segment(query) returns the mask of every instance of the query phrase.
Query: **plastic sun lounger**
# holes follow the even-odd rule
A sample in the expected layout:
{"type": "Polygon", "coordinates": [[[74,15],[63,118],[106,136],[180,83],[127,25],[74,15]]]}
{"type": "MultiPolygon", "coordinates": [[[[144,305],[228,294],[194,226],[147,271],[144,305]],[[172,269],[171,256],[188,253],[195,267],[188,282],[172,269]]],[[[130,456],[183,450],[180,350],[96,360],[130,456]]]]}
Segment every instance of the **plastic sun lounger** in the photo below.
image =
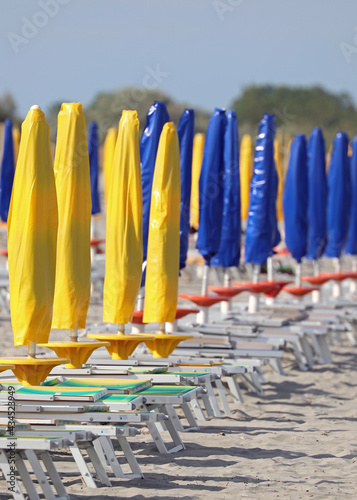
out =
{"type": "Polygon", "coordinates": [[[63,437],[52,437],[42,438],[33,436],[35,437],[21,436],[17,436],[15,441],[13,437],[0,437],[0,466],[14,499],[17,500],[26,500],[17,477],[19,476],[24,487],[28,495],[31,500],[40,500],[39,494],[25,464],[25,459],[29,461],[36,479],[41,488],[44,495],[47,500],[69,500],[69,496],[55,467],[50,455],[49,451],[65,449],[73,442],[63,437]],[[48,480],[45,472],[39,460],[41,459],[50,479],[52,486],[48,480]],[[18,476],[14,474],[14,463],[18,476]],[[10,449],[10,443],[17,443],[10,449]]]}
{"type": "Polygon", "coordinates": [[[103,472],[108,464],[116,478],[144,478],[143,474],[130,446],[127,438],[140,434],[140,430],[134,427],[112,426],[89,425],[83,426],[71,424],[57,424],[55,425],[40,425],[42,426],[30,425],[28,431],[19,431],[24,435],[31,437],[34,433],[38,436],[47,437],[62,435],[72,440],[72,436],[75,436],[74,444],[69,445],[69,448],[82,476],[83,480],[88,487],[95,488],[97,487],[93,477],[86,464],[82,455],[82,450],[85,450],[91,461],[99,479],[103,477],[104,482],[100,483],[109,487],[110,481],[106,473],[103,472]],[[130,469],[130,473],[124,473],[123,469],[118,460],[111,440],[114,439],[118,442],[130,469]]]}
{"type": "MultiPolygon", "coordinates": [[[[148,421],[147,426],[159,451],[163,453],[171,453],[185,448],[183,443],[178,433],[180,429],[179,419],[172,405],[180,405],[191,427],[198,428],[197,423],[188,405],[188,401],[197,397],[201,394],[202,388],[195,389],[189,387],[186,394],[167,396],[169,400],[162,395],[157,395],[156,399],[160,408],[159,412],[168,415],[168,420],[165,424],[174,445],[170,450],[165,444],[160,433],[161,428],[159,422],[148,421]]],[[[146,406],[146,394],[125,395],[119,394],[107,394],[105,389],[105,395],[101,397],[92,404],[92,408],[87,407],[87,412],[73,414],[78,422],[99,422],[103,424],[107,422],[112,423],[124,421],[117,413],[121,411],[131,411],[137,409],[144,411],[149,411],[146,406]],[[100,410],[104,410],[103,414],[100,410]]],[[[21,401],[22,407],[25,401],[55,402],[56,406],[68,408],[70,403],[74,403],[79,394],[84,394],[100,392],[102,388],[94,388],[63,387],[59,386],[35,388],[31,387],[20,387],[14,394],[15,401],[21,401]]],[[[0,401],[7,398],[7,393],[3,392],[0,396],[0,401]]]]}

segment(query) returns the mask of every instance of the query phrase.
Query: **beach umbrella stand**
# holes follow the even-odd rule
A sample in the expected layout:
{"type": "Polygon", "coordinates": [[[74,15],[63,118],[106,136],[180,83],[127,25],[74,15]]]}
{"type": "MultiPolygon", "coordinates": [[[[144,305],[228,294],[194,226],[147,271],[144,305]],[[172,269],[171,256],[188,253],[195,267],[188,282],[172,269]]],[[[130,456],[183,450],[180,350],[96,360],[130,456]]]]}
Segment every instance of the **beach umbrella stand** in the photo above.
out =
{"type": "Polygon", "coordinates": [[[201,295],[185,294],[180,294],[179,297],[192,302],[198,307],[200,311],[197,315],[197,323],[201,325],[209,322],[209,307],[222,301],[228,301],[230,297],[219,295],[208,294],[208,289],[211,260],[213,256],[217,254],[220,244],[223,203],[224,151],[224,140],[227,121],[225,110],[216,108],[210,119],[205,140],[203,157],[199,183],[199,222],[197,244],[197,249],[204,258],[205,262],[203,273],[201,295]]]}
{"type": "Polygon", "coordinates": [[[106,262],[103,301],[103,321],[117,326],[117,333],[88,333],[87,337],[107,342],[106,348],[113,360],[126,360],[142,341],[153,339],[152,335],[134,335],[139,332],[137,328],[133,328],[131,333],[126,333],[125,329],[128,322],[133,321],[134,308],[138,293],[143,301],[143,288],[140,288],[142,269],[143,252],[142,245],[142,203],[139,142],[138,138],[139,128],[139,122],[136,111],[124,110],[120,120],[108,185],[107,200],[107,221],[106,262]]]}
{"type": "Polygon", "coordinates": [[[57,210],[56,193],[49,140],[49,128],[43,113],[37,105],[31,108],[23,124],[19,154],[14,181],[8,221],[9,276],[11,295],[11,316],[15,346],[28,346],[28,357],[1,358],[0,365],[10,366],[16,377],[23,385],[40,385],[55,366],[69,362],[69,359],[36,357],[36,346],[39,341],[45,342],[50,334],[55,280],[56,245],[57,235],[57,210]]]}
{"type": "Polygon", "coordinates": [[[67,369],[81,369],[95,349],[108,345],[103,342],[78,341],[78,329],[84,329],[90,298],[91,251],[90,246],[91,214],[91,184],[88,151],[82,147],[86,142],[86,129],[85,120],[81,103],[63,103],[58,116],[57,141],[54,166],[58,211],[58,225],[55,292],[53,309],[52,328],[70,331],[70,340],[62,342],[52,342],[41,343],[40,346],[53,350],[57,356],[70,359],[70,363],[65,364],[67,369]]]}
{"type": "Polygon", "coordinates": [[[335,271],[334,273],[322,273],[321,276],[328,276],[334,283],[332,293],[333,298],[338,299],[341,297],[341,282],[349,277],[346,273],[341,272],[341,254],[348,240],[348,235],[350,227],[351,209],[351,177],[350,160],[348,156],[348,136],[343,132],[338,132],[335,137],[333,147],[330,166],[328,174],[328,196],[327,211],[328,239],[324,257],[331,258],[335,271]]]}
{"type": "MultiPolygon", "coordinates": [[[[252,281],[245,285],[251,287],[248,303],[248,314],[256,314],[259,309],[259,295],[269,293],[282,288],[279,282],[259,281],[261,266],[265,264],[272,252],[272,248],[279,243],[277,228],[276,211],[276,201],[278,181],[274,160],[274,146],[275,124],[274,115],[265,114],[259,125],[254,158],[254,169],[250,187],[250,197],[245,244],[245,262],[252,265],[252,281]]],[[[241,282],[234,282],[233,286],[240,286],[245,284],[241,282]]]]}
{"type": "Polygon", "coordinates": [[[294,286],[284,287],[284,290],[294,296],[297,300],[301,300],[304,296],[319,289],[318,287],[308,286],[302,286],[302,265],[301,263],[307,252],[308,238],[308,162],[306,138],[302,133],[295,136],[291,146],[291,150],[288,169],[286,177],[283,201],[285,228],[285,239],[286,245],[292,256],[296,260],[295,281],[294,286]]]}
{"type": "Polygon", "coordinates": [[[147,264],[145,286],[146,292],[143,319],[144,323],[159,323],[158,333],[152,335],[153,340],[145,340],[146,345],[155,358],[167,358],[174,350],[180,342],[190,339],[192,335],[168,334],[165,330],[165,323],[171,323],[175,322],[177,306],[180,252],[180,214],[176,207],[180,205],[181,193],[179,141],[175,127],[173,123],[169,122],[163,126],[158,148],[153,179],[147,252],[147,264]]]}
{"type": "MultiPolygon", "coordinates": [[[[320,287],[330,279],[329,276],[320,276],[320,260],[326,247],[327,239],[327,190],[326,163],[325,144],[322,132],[320,128],[314,128],[311,133],[308,144],[308,206],[307,210],[308,214],[308,227],[307,250],[306,258],[312,261],[313,271],[313,276],[303,276],[301,280],[310,284],[310,285],[320,287]]],[[[311,295],[313,304],[320,303],[321,295],[320,289],[313,291],[311,295]]]]}

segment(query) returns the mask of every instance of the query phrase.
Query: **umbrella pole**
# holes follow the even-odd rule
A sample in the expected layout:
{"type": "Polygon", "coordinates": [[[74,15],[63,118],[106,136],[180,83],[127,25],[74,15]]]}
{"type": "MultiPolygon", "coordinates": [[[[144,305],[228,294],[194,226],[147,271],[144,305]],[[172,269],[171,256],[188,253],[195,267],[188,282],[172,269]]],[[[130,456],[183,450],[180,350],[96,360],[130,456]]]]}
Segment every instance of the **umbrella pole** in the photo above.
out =
{"type": "Polygon", "coordinates": [[[125,332],[125,324],[118,324],[118,334],[124,334],[125,332]]]}
{"type": "MultiPolygon", "coordinates": [[[[333,290],[332,292],[333,298],[339,298],[341,295],[341,282],[339,281],[335,281],[333,285],[333,290]]],[[[340,258],[335,258],[334,261],[335,272],[338,273],[342,272],[341,271],[341,263],[340,258]]]]}
{"type": "MultiPolygon", "coordinates": [[[[207,296],[209,278],[210,266],[206,264],[204,267],[203,274],[202,282],[201,295],[203,296],[207,296]]],[[[204,324],[208,322],[208,317],[209,311],[208,307],[202,307],[201,306],[200,311],[197,315],[197,321],[200,325],[204,324]]]]}
{"type": "MultiPolygon", "coordinates": [[[[269,282],[273,282],[274,280],[274,274],[273,259],[271,255],[267,260],[267,279],[269,282]]],[[[273,297],[266,297],[266,304],[270,306],[274,304],[275,301],[273,297]]]]}
{"type": "Polygon", "coordinates": [[[78,330],[77,328],[75,329],[71,329],[70,332],[70,341],[73,342],[77,342],[78,340],[78,330]]]}
{"type": "MultiPolygon", "coordinates": [[[[230,269],[228,268],[224,268],[224,287],[230,287],[231,285],[231,276],[230,269]]],[[[221,304],[221,312],[223,313],[227,313],[231,311],[232,307],[231,299],[227,300],[229,301],[222,301],[221,304]]]]}
{"type": "Polygon", "coordinates": [[[37,347],[35,342],[29,342],[28,347],[28,357],[32,358],[36,358],[36,347],[37,347]]]}
{"type": "MultiPolygon", "coordinates": [[[[350,285],[349,289],[351,294],[352,294],[356,293],[357,289],[357,280],[355,279],[351,279],[350,281],[350,285]]],[[[356,256],[352,256],[352,262],[351,269],[354,273],[355,272],[357,271],[357,261],[356,256]]]]}
{"type": "Polygon", "coordinates": [[[296,266],[295,287],[301,287],[301,276],[302,272],[301,267],[301,263],[297,263],[296,266]]]}
{"type": "MultiPolygon", "coordinates": [[[[316,304],[320,302],[320,290],[314,290],[312,293],[312,303],[316,304]]],[[[314,276],[318,276],[320,273],[320,265],[319,260],[314,260],[313,262],[313,266],[314,276]]]]}
{"type": "MultiPolygon", "coordinates": [[[[249,297],[248,306],[248,312],[250,313],[254,313],[258,312],[259,308],[259,294],[250,293],[249,297]]],[[[259,279],[261,265],[254,264],[253,267],[253,277],[252,282],[254,283],[258,283],[259,279]]]]}
{"type": "Polygon", "coordinates": [[[159,325],[159,333],[161,334],[165,334],[165,322],[160,322],[159,325]]]}

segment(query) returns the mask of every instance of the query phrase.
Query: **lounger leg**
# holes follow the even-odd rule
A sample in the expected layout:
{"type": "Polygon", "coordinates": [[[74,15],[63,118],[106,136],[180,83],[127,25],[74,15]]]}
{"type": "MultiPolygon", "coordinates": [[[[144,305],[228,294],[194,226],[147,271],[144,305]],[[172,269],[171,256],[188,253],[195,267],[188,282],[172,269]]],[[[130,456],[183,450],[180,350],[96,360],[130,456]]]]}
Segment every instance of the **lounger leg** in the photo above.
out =
{"type": "Polygon", "coordinates": [[[313,346],[314,349],[318,359],[318,362],[321,364],[325,364],[325,360],[319,344],[315,335],[313,334],[309,334],[309,336],[311,339],[313,346]]]}
{"type": "Polygon", "coordinates": [[[291,342],[296,359],[300,370],[305,371],[308,369],[304,362],[303,358],[302,357],[302,350],[301,346],[299,342],[291,342]]]}
{"type": "Polygon", "coordinates": [[[200,428],[197,421],[194,416],[191,410],[190,404],[188,402],[181,404],[181,407],[183,411],[187,421],[189,425],[189,427],[184,429],[185,432],[194,431],[198,431],[201,429],[200,428]]]}
{"type": "Polygon", "coordinates": [[[272,367],[276,374],[281,375],[285,375],[285,373],[282,366],[281,360],[278,358],[270,358],[269,361],[272,367]]]}
{"type": "Polygon", "coordinates": [[[199,403],[197,399],[193,399],[190,403],[191,407],[192,408],[196,418],[199,421],[206,421],[206,418],[199,403]]]}
{"type": "Polygon", "coordinates": [[[229,415],[232,413],[231,412],[227,399],[224,387],[223,388],[222,380],[218,379],[214,381],[214,383],[217,389],[220,399],[222,405],[224,410],[225,415],[229,415]]]}
{"type": "Polygon", "coordinates": [[[92,488],[97,488],[97,486],[89,469],[87,465],[77,444],[77,443],[72,444],[74,445],[68,446],[76,463],[84,481],[87,487],[92,488]]]}
{"type": "MultiPolygon", "coordinates": [[[[93,445],[96,452],[104,467],[105,466],[110,466],[109,462],[109,458],[105,455],[104,450],[102,446],[102,442],[99,437],[94,440],[93,441],[93,445]]],[[[120,476],[118,477],[123,477],[121,476],[120,476]]]]}
{"type": "Polygon", "coordinates": [[[326,337],[321,335],[317,337],[317,340],[320,346],[325,362],[328,363],[328,364],[333,362],[330,349],[329,348],[326,337]]]}
{"type": "Polygon", "coordinates": [[[303,351],[305,357],[307,362],[307,366],[311,369],[313,369],[314,363],[314,359],[312,350],[308,341],[304,333],[300,338],[300,341],[303,351]]]}
{"type": "Polygon", "coordinates": [[[93,441],[93,445],[96,452],[103,465],[107,465],[110,466],[116,478],[124,478],[125,475],[115,454],[114,450],[112,446],[111,439],[109,436],[100,436],[93,441]]]}
{"type": "Polygon", "coordinates": [[[138,478],[145,478],[130,445],[125,436],[120,436],[120,434],[117,438],[121,448],[133,474],[126,474],[125,477],[138,478]]]}
{"type": "Polygon", "coordinates": [[[34,473],[43,492],[45,496],[46,500],[56,500],[56,497],[51,487],[43,470],[36,454],[33,450],[25,450],[24,453],[26,457],[30,463],[34,473]]]}
{"type": "Polygon", "coordinates": [[[235,379],[234,376],[226,376],[226,380],[228,385],[229,390],[233,398],[240,403],[244,403],[244,399],[241,391],[239,385],[235,379]]]}
{"type": "Polygon", "coordinates": [[[202,394],[201,397],[202,400],[208,417],[214,417],[214,413],[212,408],[208,394],[202,394]]]}
{"type": "MultiPolygon", "coordinates": [[[[14,481],[14,485],[10,484],[10,478],[11,472],[7,457],[5,451],[0,450],[0,468],[2,471],[5,479],[8,483],[9,487],[13,488],[12,495],[15,500],[26,500],[21,490],[21,488],[16,477],[13,481],[14,481]]],[[[35,500],[39,500],[39,497],[35,489],[31,479],[23,463],[21,458],[16,459],[16,468],[22,481],[25,485],[21,472],[22,467],[19,468],[20,460],[28,476],[29,481],[31,484],[30,491],[27,490],[27,493],[35,500]],[[35,493],[33,497],[31,495],[31,493],[35,493]]]]}
{"type": "Polygon", "coordinates": [[[252,373],[247,373],[244,377],[248,384],[248,385],[252,391],[261,396],[264,396],[264,392],[259,375],[259,374],[255,372],[250,372],[252,373]]]}
{"type": "Polygon", "coordinates": [[[94,467],[99,479],[101,483],[107,486],[111,486],[111,483],[103,466],[91,442],[86,442],[85,444],[85,448],[92,463],[94,467]]]}
{"type": "Polygon", "coordinates": [[[61,498],[70,500],[68,495],[60,477],[48,451],[40,452],[40,456],[44,464],[52,482],[58,494],[61,498]]]}
{"type": "Polygon", "coordinates": [[[208,383],[206,385],[207,392],[212,408],[213,408],[214,416],[218,418],[222,418],[222,414],[219,408],[216,396],[213,389],[212,384],[208,383]]]}
{"type": "MultiPolygon", "coordinates": [[[[176,411],[172,405],[168,404],[167,404],[165,405],[164,406],[165,410],[165,414],[167,414],[168,415],[170,420],[173,424],[177,432],[184,432],[184,428],[178,416],[176,411]]],[[[159,411],[161,411],[160,409],[159,407],[159,411]]],[[[165,421],[166,425],[167,421],[165,421]]],[[[167,426],[166,429],[167,431],[167,426]]]]}
{"type": "Polygon", "coordinates": [[[255,368],[255,372],[253,373],[256,373],[259,379],[261,384],[263,384],[267,383],[262,369],[261,366],[256,366],[255,368]]]}

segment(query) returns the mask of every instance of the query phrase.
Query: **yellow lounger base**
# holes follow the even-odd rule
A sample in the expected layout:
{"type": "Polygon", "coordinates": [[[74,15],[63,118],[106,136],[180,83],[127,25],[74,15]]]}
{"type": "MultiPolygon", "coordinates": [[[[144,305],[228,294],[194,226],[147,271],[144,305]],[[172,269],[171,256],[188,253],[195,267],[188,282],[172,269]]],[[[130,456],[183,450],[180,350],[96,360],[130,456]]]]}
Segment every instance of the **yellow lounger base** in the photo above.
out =
{"type": "Polygon", "coordinates": [[[69,358],[70,362],[69,364],[67,360],[66,368],[81,368],[86,363],[93,351],[101,347],[107,347],[109,343],[105,342],[85,342],[70,341],[66,342],[51,342],[44,344],[38,344],[39,346],[48,348],[52,350],[60,357],[69,358]]]}
{"type": "Polygon", "coordinates": [[[98,333],[99,334],[88,334],[87,337],[105,341],[109,343],[109,345],[105,347],[114,360],[126,360],[133,352],[136,348],[141,342],[145,342],[150,340],[154,340],[154,335],[128,334],[114,334],[105,334],[107,333],[102,334],[98,333]]]}
{"type": "Polygon", "coordinates": [[[152,335],[153,340],[148,340],[144,341],[146,345],[155,358],[167,358],[174,350],[180,342],[190,339],[193,336],[189,335],[175,335],[160,333],[152,335]]]}
{"type": "Polygon", "coordinates": [[[53,368],[61,364],[68,363],[70,359],[62,358],[44,358],[18,357],[13,358],[4,358],[0,359],[0,364],[3,365],[13,366],[12,370],[19,382],[23,385],[39,386],[47,377],[53,368]]]}

